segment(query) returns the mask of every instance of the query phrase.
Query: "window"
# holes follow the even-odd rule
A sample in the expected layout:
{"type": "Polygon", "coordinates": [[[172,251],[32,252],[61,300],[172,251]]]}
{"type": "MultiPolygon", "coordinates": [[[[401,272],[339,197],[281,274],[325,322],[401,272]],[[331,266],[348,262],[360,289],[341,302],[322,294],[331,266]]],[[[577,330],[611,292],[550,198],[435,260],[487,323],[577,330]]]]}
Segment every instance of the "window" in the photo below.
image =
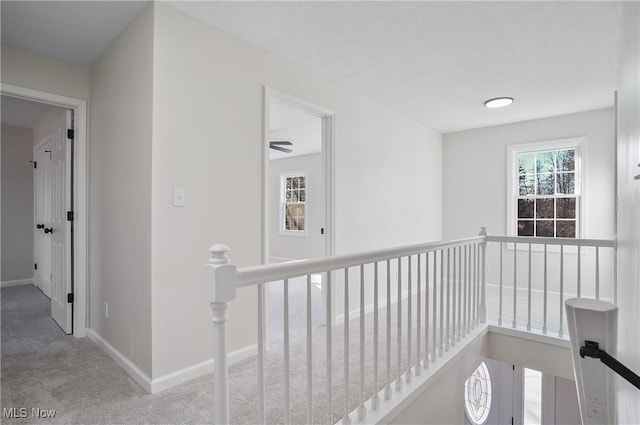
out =
{"type": "Polygon", "coordinates": [[[489,371],[485,363],[483,362],[465,382],[465,409],[467,417],[472,424],[477,425],[483,424],[487,421],[491,407],[491,398],[492,386],[489,371]]]}
{"type": "Polygon", "coordinates": [[[282,188],[282,207],[281,230],[284,232],[305,232],[306,210],[306,181],[304,171],[281,176],[282,188]]]}
{"type": "Polygon", "coordinates": [[[514,204],[510,233],[520,236],[571,238],[579,237],[580,231],[579,213],[580,209],[580,194],[579,141],[575,139],[569,141],[561,141],[536,145],[511,147],[513,161],[511,175],[514,204]]]}

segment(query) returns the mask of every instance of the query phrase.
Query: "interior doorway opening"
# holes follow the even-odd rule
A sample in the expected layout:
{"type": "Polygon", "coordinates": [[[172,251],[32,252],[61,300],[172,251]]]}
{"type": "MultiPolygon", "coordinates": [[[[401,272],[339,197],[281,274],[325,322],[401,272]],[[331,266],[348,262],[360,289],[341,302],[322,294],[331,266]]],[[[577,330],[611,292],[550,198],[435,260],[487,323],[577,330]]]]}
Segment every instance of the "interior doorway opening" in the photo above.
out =
{"type": "MultiPolygon", "coordinates": [[[[324,109],[276,91],[266,88],[265,95],[264,183],[263,263],[274,263],[328,256],[333,252],[332,243],[331,150],[333,129],[333,114],[324,109]]],[[[307,303],[311,302],[311,323],[314,327],[326,324],[326,299],[325,276],[319,274],[267,284],[265,298],[265,329],[267,346],[280,341],[284,333],[285,311],[288,311],[289,332],[291,336],[302,335],[307,323],[307,303]],[[285,298],[288,306],[285,310],[285,298]]]]}
{"type": "MultiPolygon", "coordinates": [[[[21,192],[12,194],[31,201],[11,204],[15,214],[23,218],[22,228],[18,234],[6,235],[5,230],[12,228],[5,215],[3,201],[3,258],[7,252],[15,253],[11,267],[21,262],[29,264],[29,270],[20,270],[25,279],[10,279],[2,275],[2,287],[32,284],[39,288],[51,301],[51,316],[64,332],[79,337],[85,337],[87,333],[87,228],[86,205],[87,201],[86,122],[86,101],[2,83],[2,114],[3,134],[6,127],[13,131],[21,128],[21,140],[14,139],[28,156],[15,163],[16,167],[28,167],[28,174],[21,170],[25,176],[30,175],[30,181],[23,181],[21,192]],[[21,242],[27,247],[22,253],[8,249],[10,245],[21,242]]],[[[13,183],[3,175],[3,185],[13,183]]],[[[7,263],[3,260],[3,273],[7,263]]]]}

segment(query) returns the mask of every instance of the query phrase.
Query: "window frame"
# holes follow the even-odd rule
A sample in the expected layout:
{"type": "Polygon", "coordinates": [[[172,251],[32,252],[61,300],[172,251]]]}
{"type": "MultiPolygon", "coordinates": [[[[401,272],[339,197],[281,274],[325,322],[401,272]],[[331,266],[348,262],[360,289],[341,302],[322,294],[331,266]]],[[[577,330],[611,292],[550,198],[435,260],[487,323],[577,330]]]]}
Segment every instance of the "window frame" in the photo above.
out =
{"type": "Polygon", "coordinates": [[[280,187],[279,210],[279,224],[278,233],[283,236],[305,237],[308,236],[308,225],[309,215],[307,206],[308,194],[308,187],[307,170],[299,170],[295,171],[291,171],[280,173],[280,187]],[[285,212],[287,204],[304,204],[304,230],[289,230],[285,229],[285,212]],[[305,181],[305,202],[286,202],[286,182],[287,178],[291,178],[294,177],[304,177],[305,181]]]}
{"type": "Polygon", "coordinates": [[[576,230],[575,239],[583,238],[584,232],[585,217],[584,210],[585,201],[584,190],[585,175],[586,137],[574,137],[570,138],[522,144],[509,145],[507,151],[507,158],[509,166],[507,168],[507,211],[506,234],[509,236],[517,236],[519,186],[518,182],[519,172],[519,160],[518,155],[526,153],[533,153],[545,151],[569,149],[575,149],[575,192],[573,195],[576,200],[576,230]]]}

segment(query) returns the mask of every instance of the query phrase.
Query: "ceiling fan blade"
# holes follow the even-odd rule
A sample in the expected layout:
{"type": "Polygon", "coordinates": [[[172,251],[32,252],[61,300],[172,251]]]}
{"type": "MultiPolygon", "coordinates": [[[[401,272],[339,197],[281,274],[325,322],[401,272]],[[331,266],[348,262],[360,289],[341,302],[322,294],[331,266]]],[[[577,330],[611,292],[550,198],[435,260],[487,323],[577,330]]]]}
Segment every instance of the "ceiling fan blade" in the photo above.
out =
{"type": "Polygon", "coordinates": [[[293,144],[289,141],[270,141],[270,145],[291,145],[293,144]]]}
{"type": "Polygon", "coordinates": [[[275,145],[271,145],[270,148],[272,149],[286,153],[291,153],[292,151],[292,149],[290,149],[282,147],[275,145]]]}

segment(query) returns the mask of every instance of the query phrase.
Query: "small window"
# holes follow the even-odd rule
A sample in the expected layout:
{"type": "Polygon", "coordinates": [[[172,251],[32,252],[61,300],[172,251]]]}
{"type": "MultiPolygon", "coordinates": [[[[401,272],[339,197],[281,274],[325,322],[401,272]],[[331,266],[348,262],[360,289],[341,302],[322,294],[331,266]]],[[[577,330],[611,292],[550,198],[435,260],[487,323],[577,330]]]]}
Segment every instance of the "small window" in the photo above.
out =
{"type": "Polygon", "coordinates": [[[482,425],[487,421],[491,407],[492,395],[492,385],[489,370],[483,361],[478,368],[473,373],[465,382],[465,392],[464,396],[465,402],[465,412],[470,423],[476,425],[482,425]]]}
{"type": "Polygon", "coordinates": [[[306,177],[303,172],[286,175],[281,176],[282,186],[282,217],[281,221],[282,225],[281,230],[284,232],[297,232],[304,233],[306,228],[306,206],[307,196],[306,177]]]}
{"type": "Polygon", "coordinates": [[[579,187],[580,178],[579,159],[579,142],[568,143],[558,142],[558,146],[554,148],[553,143],[544,145],[545,148],[525,147],[511,147],[513,154],[513,163],[511,176],[514,200],[514,210],[512,216],[511,233],[518,236],[541,237],[574,238],[579,237],[580,224],[579,219],[580,204],[579,187]]]}

